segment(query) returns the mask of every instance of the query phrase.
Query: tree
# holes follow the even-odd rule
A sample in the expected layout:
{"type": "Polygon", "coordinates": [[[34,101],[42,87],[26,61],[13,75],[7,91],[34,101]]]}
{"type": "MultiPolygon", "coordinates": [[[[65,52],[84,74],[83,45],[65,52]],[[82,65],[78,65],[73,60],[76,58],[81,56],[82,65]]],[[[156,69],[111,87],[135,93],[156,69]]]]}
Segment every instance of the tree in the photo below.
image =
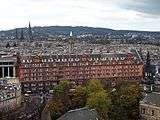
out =
{"type": "Polygon", "coordinates": [[[80,86],[76,86],[75,90],[71,93],[71,100],[72,108],[74,109],[84,107],[86,103],[86,87],[83,87],[79,85],[80,86]]]}
{"type": "Polygon", "coordinates": [[[91,80],[88,85],[87,88],[87,93],[88,91],[87,96],[88,96],[87,99],[87,105],[89,108],[93,108],[97,110],[97,111],[100,115],[101,119],[104,120],[108,119],[108,116],[107,115],[110,104],[110,100],[109,93],[107,93],[107,91],[103,89],[101,82],[97,80],[91,80]]]}
{"type": "Polygon", "coordinates": [[[62,81],[59,81],[61,82],[57,85],[51,88],[53,91],[53,98],[47,105],[45,109],[50,112],[51,118],[54,120],[56,119],[66,112],[69,108],[69,99],[68,94],[70,87],[70,82],[66,80],[62,81]]]}
{"type": "Polygon", "coordinates": [[[56,99],[58,100],[53,100],[48,103],[44,109],[44,110],[46,113],[49,112],[51,116],[52,120],[54,120],[60,117],[65,111],[64,110],[64,106],[63,102],[59,99],[60,100],[56,99]]]}
{"type": "Polygon", "coordinates": [[[110,109],[109,116],[110,119],[113,120],[129,120],[127,119],[131,120],[135,120],[139,119],[139,105],[140,95],[141,97],[140,93],[139,86],[138,84],[124,83],[124,82],[116,88],[116,92],[115,90],[111,95],[111,99],[112,105],[110,109]]]}
{"type": "Polygon", "coordinates": [[[87,90],[88,94],[99,91],[102,91],[103,89],[103,87],[100,81],[98,80],[90,80],[87,86],[87,90]]]}
{"type": "Polygon", "coordinates": [[[54,87],[52,88],[54,92],[54,96],[59,97],[66,95],[66,92],[67,94],[69,90],[70,82],[66,80],[62,81],[60,81],[60,83],[54,87]]]}
{"type": "Polygon", "coordinates": [[[91,109],[92,108],[96,109],[99,114],[100,114],[101,118],[101,119],[105,120],[109,118],[108,117],[107,115],[110,104],[110,100],[109,96],[106,92],[105,90],[101,91],[95,92],[91,94],[90,94],[88,98],[87,99],[87,107],[88,105],[91,109]]]}

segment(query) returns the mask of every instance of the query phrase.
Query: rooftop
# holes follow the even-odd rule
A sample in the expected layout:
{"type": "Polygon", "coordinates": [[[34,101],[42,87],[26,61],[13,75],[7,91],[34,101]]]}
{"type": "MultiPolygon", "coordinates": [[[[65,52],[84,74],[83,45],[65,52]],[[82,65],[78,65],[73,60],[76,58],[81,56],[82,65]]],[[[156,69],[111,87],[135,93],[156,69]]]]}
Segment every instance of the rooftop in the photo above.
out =
{"type": "Polygon", "coordinates": [[[85,107],[83,108],[77,109],[69,111],[58,119],[59,120],[99,120],[99,117],[96,111],[97,110],[92,109],[90,110],[89,108],[85,107]]]}
{"type": "Polygon", "coordinates": [[[160,107],[160,93],[154,92],[152,93],[150,93],[145,96],[145,98],[141,101],[140,102],[140,103],[145,104],[151,105],[155,106],[160,107]]]}

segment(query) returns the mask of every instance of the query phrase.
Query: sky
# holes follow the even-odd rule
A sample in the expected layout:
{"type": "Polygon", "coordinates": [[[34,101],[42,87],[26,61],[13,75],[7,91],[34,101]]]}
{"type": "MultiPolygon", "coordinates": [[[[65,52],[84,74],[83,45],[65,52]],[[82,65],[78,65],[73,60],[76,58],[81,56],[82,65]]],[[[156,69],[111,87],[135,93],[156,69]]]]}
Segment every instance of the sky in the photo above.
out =
{"type": "Polygon", "coordinates": [[[156,31],[160,31],[160,0],[0,0],[0,30],[5,30],[17,28],[24,27],[28,26],[28,22],[30,21],[32,26],[53,26],[57,25],[64,26],[84,26],[97,27],[110,28],[118,30],[137,30],[156,31]]]}

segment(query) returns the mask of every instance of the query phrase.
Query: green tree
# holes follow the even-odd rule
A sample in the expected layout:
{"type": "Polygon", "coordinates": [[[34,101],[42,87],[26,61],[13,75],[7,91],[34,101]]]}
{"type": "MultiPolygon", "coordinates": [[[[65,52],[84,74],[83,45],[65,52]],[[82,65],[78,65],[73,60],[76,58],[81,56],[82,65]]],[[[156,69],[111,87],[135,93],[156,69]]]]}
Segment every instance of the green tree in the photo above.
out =
{"type": "Polygon", "coordinates": [[[71,93],[71,100],[72,108],[74,109],[84,107],[86,103],[86,87],[83,87],[79,85],[80,86],[76,86],[75,90],[71,93]]]}
{"type": "Polygon", "coordinates": [[[104,90],[102,85],[100,81],[98,80],[90,80],[87,86],[87,90],[88,94],[95,92],[104,90]]]}
{"type": "Polygon", "coordinates": [[[44,110],[46,113],[49,112],[51,116],[52,120],[56,120],[58,118],[64,113],[65,113],[64,109],[64,105],[61,99],[58,100],[58,99],[54,100],[53,100],[48,103],[44,109],[44,110]]]}
{"type": "Polygon", "coordinates": [[[139,119],[139,105],[140,95],[141,97],[140,93],[139,86],[140,85],[136,84],[125,83],[124,82],[116,88],[116,92],[115,90],[111,95],[111,100],[112,104],[109,114],[109,118],[112,120],[135,120],[139,119]]]}
{"type": "Polygon", "coordinates": [[[63,81],[60,81],[60,83],[54,87],[52,88],[54,92],[54,96],[59,97],[66,95],[66,92],[67,94],[70,88],[70,82],[66,80],[63,81]]]}
{"type": "Polygon", "coordinates": [[[53,99],[50,101],[45,109],[49,111],[52,119],[54,120],[61,116],[63,114],[69,109],[70,105],[69,99],[68,95],[70,87],[70,82],[66,80],[62,81],[59,81],[61,82],[57,85],[51,88],[53,91],[53,99]]]}
{"type": "Polygon", "coordinates": [[[91,80],[88,85],[87,88],[87,93],[88,91],[87,96],[88,96],[87,99],[87,105],[89,108],[93,108],[96,109],[100,116],[102,120],[104,120],[108,119],[108,116],[107,115],[110,104],[110,100],[109,93],[107,93],[107,91],[103,89],[103,87],[100,81],[96,80],[91,80]]]}

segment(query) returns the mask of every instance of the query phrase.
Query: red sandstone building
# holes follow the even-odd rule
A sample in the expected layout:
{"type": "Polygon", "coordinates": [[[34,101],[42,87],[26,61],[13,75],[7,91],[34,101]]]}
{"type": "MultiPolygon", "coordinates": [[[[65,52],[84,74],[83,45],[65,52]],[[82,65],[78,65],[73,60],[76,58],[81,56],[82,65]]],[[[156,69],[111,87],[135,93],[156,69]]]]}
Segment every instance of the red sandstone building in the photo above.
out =
{"type": "Polygon", "coordinates": [[[143,79],[143,64],[138,56],[133,53],[108,53],[104,54],[94,54],[72,55],[55,55],[45,56],[41,55],[33,56],[21,56],[20,59],[19,70],[19,74],[20,80],[22,84],[22,89],[24,92],[29,91],[37,92],[38,91],[44,91],[49,89],[49,86],[57,84],[60,80],[70,80],[75,82],[79,84],[85,83],[87,80],[92,79],[97,79],[109,81],[114,81],[116,82],[122,80],[138,81],[142,79],[143,79]]]}

